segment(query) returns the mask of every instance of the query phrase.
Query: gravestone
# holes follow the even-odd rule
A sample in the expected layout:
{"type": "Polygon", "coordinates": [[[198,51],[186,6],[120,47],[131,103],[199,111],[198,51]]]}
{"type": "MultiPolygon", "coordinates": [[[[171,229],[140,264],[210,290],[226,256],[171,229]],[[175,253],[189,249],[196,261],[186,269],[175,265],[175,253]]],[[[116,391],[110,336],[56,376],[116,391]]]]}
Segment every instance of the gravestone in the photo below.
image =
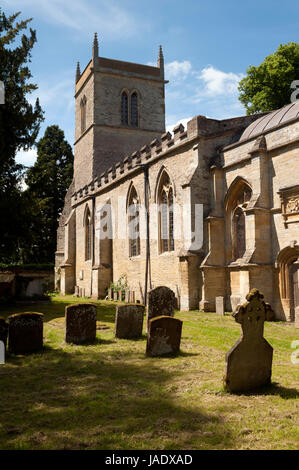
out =
{"type": "Polygon", "coordinates": [[[108,288],[108,300],[112,300],[112,288],[108,288]]]}
{"type": "Polygon", "coordinates": [[[6,349],[3,341],[1,339],[0,342],[0,364],[5,364],[5,353],[6,349]]]}
{"type": "Polygon", "coordinates": [[[271,383],[273,349],[269,343],[263,338],[264,326],[264,322],[272,316],[273,312],[270,306],[263,301],[263,295],[257,289],[253,289],[246,296],[247,302],[238,306],[234,314],[235,321],[241,324],[242,330],[242,336],[226,355],[226,373],[224,379],[224,385],[227,391],[232,392],[246,392],[271,383]]]}
{"type": "Polygon", "coordinates": [[[130,292],[127,288],[125,291],[125,302],[128,303],[130,302],[130,292]]]}
{"type": "Polygon", "coordinates": [[[2,341],[6,349],[7,342],[8,332],[8,325],[5,319],[4,318],[0,318],[0,341],[2,341]]]}
{"type": "Polygon", "coordinates": [[[146,353],[149,356],[161,356],[171,354],[175,354],[179,352],[180,346],[181,337],[182,329],[182,321],[169,316],[159,316],[149,320],[149,324],[147,340],[146,353]]]}
{"type": "Polygon", "coordinates": [[[96,327],[97,313],[96,306],[92,304],[88,303],[79,303],[77,304],[68,305],[65,310],[65,342],[70,343],[79,344],[95,340],[96,336],[96,327]]]}
{"type": "Polygon", "coordinates": [[[174,311],[176,307],[176,300],[174,292],[166,286],[160,286],[150,291],[148,295],[147,321],[148,323],[153,317],[163,316],[167,316],[174,317],[174,311]]]}
{"type": "Polygon", "coordinates": [[[26,313],[15,314],[8,317],[8,348],[10,353],[17,354],[21,354],[30,353],[41,350],[43,347],[43,314],[34,312],[24,312],[26,313]]]}
{"type": "Polygon", "coordinates": [[[113,294],[113,300],[116,301],[118,300],[118,291],[114,291],[113,294]]]}
{"type": "Polygon", "coordinates": [[[216,297],[216,313],[223,316],[224,314],[224,297],[220,296],[218,297],[216,297]]]}
{"type": "Polygon", "coordinates": [[[144,305],[129,304],[125,305],[117,306],[116,312],[115,325],[115,336],[119,338],[124,338],[128,339],[141,337],[142,335],[143,321],[145,309],[144,305]]]}

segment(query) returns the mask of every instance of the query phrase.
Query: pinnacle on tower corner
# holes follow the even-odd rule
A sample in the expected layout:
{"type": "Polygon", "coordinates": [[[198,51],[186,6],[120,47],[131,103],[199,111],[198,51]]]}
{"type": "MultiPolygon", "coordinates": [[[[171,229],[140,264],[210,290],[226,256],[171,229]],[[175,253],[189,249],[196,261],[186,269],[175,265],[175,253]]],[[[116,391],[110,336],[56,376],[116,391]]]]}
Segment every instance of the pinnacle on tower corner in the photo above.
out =
{"type": "Polygon", "coordinates": [[[157,65],[159,69],[160,67],[160,71],[161,77],[165,78],[164,77],[164,58],[162,49],[162,45],[159,46],[159,51],[157,65]]]}
{"type": "Polygon", "coordinates": [[[81,74],[80,68],[80,64],[81,63],[77,62],[76,73],[75,83],[77,83],[79,81],[81,74]]]}
{"type": "Polygon", "coordinates": [[[94,36],[93,44],[92,49],[92,56],[93,60],[98,57],[99,51],[98,42],[97,33],[95,33],[94,36]]]}

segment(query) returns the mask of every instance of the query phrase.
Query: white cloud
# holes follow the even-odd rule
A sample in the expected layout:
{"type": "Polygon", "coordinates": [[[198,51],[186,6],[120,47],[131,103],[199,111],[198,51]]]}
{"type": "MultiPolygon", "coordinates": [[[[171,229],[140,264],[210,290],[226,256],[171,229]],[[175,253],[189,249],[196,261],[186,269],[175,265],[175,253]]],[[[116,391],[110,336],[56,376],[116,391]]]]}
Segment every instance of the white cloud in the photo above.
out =
{"type": "Polygon", "coordinates": [[[167,79],[172,80],[184,80],[190,74],[192,67],[190,62],[186,60],[181,62],[177,61],[169,62],[171,63],[166,63],[165,68],[165,75],[167,79]]]}
{"type": "Polygon", "coordinates": [[[169,119],[168,122],[175,122],[170,124],[167,123],[166,128],[166,132],[168,132],[172,133],[173,128],[179,124],[182,124],[187,130],[187,122],[191,120],[192,118],[193,117],[184,118],[176,120],[175,121],[173,117],[170,117],[170,121],[169,119]]]}
{"type": "Polygon", "coordinates": [[[81,0],[2,0],[11,8],[20,9],[23,11],[25,6],[31,9],[33,16],[37,16],[42,17],[45,21],[66,27],[88,35],[92,31],[99,31],[107,37],[117,37],[132,36],[137,30],[146,26],[136,19],[133,14],[129,13],[127,9],[123,8],[113,0],[98,0],[96,2],[81,0]]]}
{"type": "Polygon", "coordinates": [[[241,73],[237,74],[231,72],[227,73],[220,70],[211,65],[204,68],[196,77],[203,82],[204,86],[199,92],[198,95],[214,96],[221,95],[235,95],[238,91],[238,84],[240,80],[245,76],[241,73]]]}
{"type": "Polygon", "coordinates": [[[33,104],[38,96],[41,106],[54,106],[57,108],[61,107],[65,108],[70,109],[74,106],[74,80],[68,78],[55,82],[55,77],[53,77],[53,81],[48,80],[48,82],[41,80],[38,85],[38,89],[32,93],[28,100],[33,104]]]}
{"type": "Polygon", "coordinates": [[[30,166],[34,165],[35,162],[37,157],[37,153],[35,149],[31,149],[27,151],[21,150],[17,153],[16,158],[16,162],[19,163],[20,163],[26,166],[30,166]]]}

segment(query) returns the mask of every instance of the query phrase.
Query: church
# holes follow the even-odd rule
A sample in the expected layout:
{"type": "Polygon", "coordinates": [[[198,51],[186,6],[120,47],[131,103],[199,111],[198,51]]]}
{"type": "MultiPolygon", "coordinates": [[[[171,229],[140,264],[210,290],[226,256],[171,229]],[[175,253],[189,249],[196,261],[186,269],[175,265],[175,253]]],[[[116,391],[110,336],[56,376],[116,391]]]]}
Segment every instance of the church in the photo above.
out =
{"type": "Polygon", "coordinates": [[[55,259],[55,273],[62,295],[78,292],[84,297],[105,298],[110,285],[126,274],[129,290],[134,292],[135,300],[145,304],[148,290],[164,284],[175,293],[180,310],[200,309],[207,312],[215,311],[215,297],[223,297],[226,311],[233,311],[252,288],[258,288],[273,307],[277,319],[291,321],[299,320],[299,100],[271,113],[219,120],[197,115],[187,123],[186,128],[181,124],[175,127],[172,133],[165,131],[165,85],[163,52],[160,46],[157,67],[104,58],[99,55],[98,39],[95,34],[91,59],[83,71],[77,65],[75,85],[75,113],[74,176],[65,198],[65,205],[59,221],[55,259]]]}

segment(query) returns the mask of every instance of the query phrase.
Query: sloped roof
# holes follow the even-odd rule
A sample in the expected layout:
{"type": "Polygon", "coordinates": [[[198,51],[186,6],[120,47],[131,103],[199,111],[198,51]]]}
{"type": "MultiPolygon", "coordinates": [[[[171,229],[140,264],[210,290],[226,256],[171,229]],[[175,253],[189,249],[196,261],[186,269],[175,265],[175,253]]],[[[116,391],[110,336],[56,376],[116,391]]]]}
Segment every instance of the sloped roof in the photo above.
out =
{"type": "Polygon", "coordinates": [[[291,103],[278,110],[272,112],[263,116],[252,123],[248,126],[240,137],[240,141],[244,141],[251,138],[256,136],[277,126],[281,124],[296,118],[299,117],[299,101],[295,101],[294,103],[291,103]]]}

